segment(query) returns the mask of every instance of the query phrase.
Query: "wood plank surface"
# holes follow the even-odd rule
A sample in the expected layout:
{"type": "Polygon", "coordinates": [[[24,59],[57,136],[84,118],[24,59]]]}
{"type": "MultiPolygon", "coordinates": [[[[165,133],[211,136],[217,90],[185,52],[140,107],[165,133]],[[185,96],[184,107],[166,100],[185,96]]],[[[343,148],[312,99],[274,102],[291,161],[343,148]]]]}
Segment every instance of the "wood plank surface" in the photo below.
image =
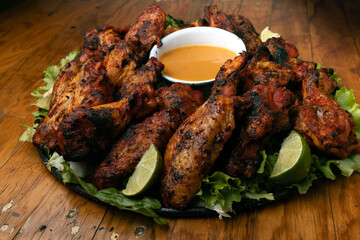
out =
{"type": "Polygon", "coordinates": [[[360,30],[359,26],[360,6],[359,1],[313,0],[256,0],[197,0],[155,0],[113,1],[80,0],[68,1],[23,0],[14,2],[9,8],[0,11],[0,177],[0,239],[167,239],[353,239],[360,239],[360,191],[359,187],[360,174],[354,174],[349,178],[338,176],[335,181],[326,180],[316,184],[304,195],[295,195],[286,199],[258,209],[240,212],[230,219],[208,218],[169,218],[166,226],[157,225],[152,219],[131,212],[121,211],[107,205],[92,201],[75,193],[54,178],[42,163],[36,150],[31,143],[21,143],[18,139],[23,130],[20,124],[32,125],[33,121],[31,114],[35,109],[30,93],[37,87],[42,85],[42,75],[47,66],[54,65],[71,51],[80,48],[85,32],[104,23],[117,26],[133,24],[140,13],[150,4],[158,4],[165,12],[188,21],[204,17],[203,6],[214,4],[227,13],[244,15],[252,21],[258,32],[268,25],[272,31],[278,32],[289,42],[297,46],[302,59],[315,61],[326,67],[332,67],[342,78],[342,84],[354,89],[356,97],[360,100],[360,30]]]}

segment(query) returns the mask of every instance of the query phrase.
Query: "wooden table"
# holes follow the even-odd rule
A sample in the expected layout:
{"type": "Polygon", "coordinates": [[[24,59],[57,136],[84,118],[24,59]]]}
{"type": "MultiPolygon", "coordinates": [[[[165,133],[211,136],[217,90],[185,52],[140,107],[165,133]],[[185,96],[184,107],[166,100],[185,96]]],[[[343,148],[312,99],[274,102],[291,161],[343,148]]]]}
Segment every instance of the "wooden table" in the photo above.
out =
{"type": "Polygon", "coordinates": [[[137,17],[146,6],[156,3],[171,15],[182,18],[188,21],[203,17],[203,6],[215,4],[227,13],[243,14],[251,20],[259,32],[266,26],[279,33],[288,41],[296,45],[302,59],[312,60],[334,69],[343,78],[342,83],[356,90],[355,95],[360,100],[360,1],[274,0],[241,1],[223,0],[203,0],[199,1],[181,0],[135,0],[129,1],[119,0],[87,1],[83,0],[67,1],[24,0],[10,3],[0,13],[0,190],[0,239],[262,239],[360,239],[360,174],[355,174],[349,178],[338,176],[335,181],[326,180],[316,184],[306,195],[296,195],[257,210],[241,212],[231,219],[206,218],[168,219],[169,226],[159,226],[149,218],[129,212],[120,211],[108,206],[91,201],[71,191],[53,177],[42,163],[33,144],[19,142],[18,139],[23,131],[21,124],[32,125],[33,119],[31,114],[35,109],[30,93],[41,84],[42,72],[50,65],[58,64],[59,60],[73,50],[79,49],[85,32],[104,23],[117,26],[133,24],[137,17]],[[72,208],[78,210],[77,216],[73,217],[66,216],[72,208]],[[135,235],[138,229],[143,231],[135,235]]]}

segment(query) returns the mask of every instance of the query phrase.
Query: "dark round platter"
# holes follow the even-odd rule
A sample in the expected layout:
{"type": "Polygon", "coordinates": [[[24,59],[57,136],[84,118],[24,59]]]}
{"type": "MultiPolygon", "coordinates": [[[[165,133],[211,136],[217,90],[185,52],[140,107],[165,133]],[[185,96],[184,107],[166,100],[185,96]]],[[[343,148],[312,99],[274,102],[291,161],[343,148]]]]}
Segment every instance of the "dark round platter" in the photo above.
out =
{"type": "MultiPolygon", "coordinates": [[[[283,188],[273,192],[274,200],[262,199],[258,200],[252,199],[242,199],[240,203],[233,203],[233,210],[236,212],[254,209],[261,207],[285,198],[292,195],[298,193],[297,188],[283,188]]],[[[201,207],[194,207],[183,210],[177,210],[177,209],[161,207],[161,208],[154,211],[158,214],[163,217],[179,218],[182,217],[205,217],[218,216],[218,213],[215,211],[207,208],[201,207]]],[[[66,184],[66,186],[75,192],[89,199],[99,202],[102,202],[90,195],[79,185],[73,184],[66,184]]],[[[63,182],[62,175],[56,168],[52,168],[51,173],[61,182],[63,182]]],[[[47,164],[48,160],[47,156],[38,148],[38,152],[44,164],[47,164]]],[[[316,179],[311,179],[313,184],[324,176],[319,174],[316,179]]]]}

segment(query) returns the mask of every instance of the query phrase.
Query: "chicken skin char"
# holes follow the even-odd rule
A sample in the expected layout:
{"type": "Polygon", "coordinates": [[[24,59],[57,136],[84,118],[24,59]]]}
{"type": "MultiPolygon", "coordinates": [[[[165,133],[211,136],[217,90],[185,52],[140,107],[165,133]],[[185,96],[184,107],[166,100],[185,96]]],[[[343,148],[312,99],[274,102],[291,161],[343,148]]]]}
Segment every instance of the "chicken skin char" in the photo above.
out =
{"type": "Polygon", "coordinates": [[[253,176],[257,169],[261,160],[260,152],[265,146],[273,134],[286,130],[290,128],[289,110],[293,105],[295,101],[295,95],[289,90],[283,87],[278,87],[273,84],[261,84],[255,86],[242,97],[253,104],[251,106],[245,114],[246,118],[241,130],[237,130],[241,133],[237,137],[236,143],[226,167],[227,172],[232,176],[236,176],[249,177],[253,176]]]}
{"type": "Polygon", "coordinates": [[[151,144],[155,144],[164,158],[164,165],[160,183],[160,194],[164,206],[185,209],[199,189],[202,180],[213,170],[219,169],[232,176],[242,178],[254,177],[262,159],[261,152],[273,136],[280,133],[285,134],[293,129],[301,134],[315,153],[341,159],[346,157],[353,152],[360,153],[360,141],[356,137],[354,119],[350,113],[342,109],[332,96],[338,88],[338,83],[331,77],[333,69],[317,68],[316,63],[297,60],[299,55],[295,46],[285,41],[282,37],[269,39],[262,43],[252,23],[243,16],[226,14],[214,5],[205,7],[205,19],[186,24],[182,27],[172,27],[165,29],[165,13],[156,5],[151,5],[142,12],[133,27],[103,25],[87,32],[78,57],[64,66],[57,77],[53,87],[48,115],[36,129],[33,139],[34,145],[59,152],[66,161],[86,161],[96,167],[94,173],[87,179],[99,189],[117,187],[133,173],[142,156],[151,144]],[[225,62],[217,74],[209,96],[204,103],[203,92],[192,89],[189,85],[175,84],[157,89],[159,77],[164,65],[155,58],[148,58],[150,49],[156,44],[160,47],[162,37],[181,28],[208,26],[224,29],[235,34],[244,41],[247,51],[225,62]]]}
{"type": "Polygon", "coordinates": [[[86,158],[96,159],[100,155],[109,148],[111,143],[120,133],[124,131],[131,121],[137,121],[142,119],[156,110],[157,106],[153,88],[149,85],[141,85],[132,96],[123,99],[119,101],[96,106],[91,108],[78,108],[66,116],[66,118],[60,123],[60,127],[57,132],[57,136],[59,148],[59,153],[68,161],[80,161],[86,158]]]}
{"type": "Polygon", "coordinates": [[[155,144],[161,153],[163,154],[166,146],[170,138],[181,123],[186,117],[193,113],[198,106],[202,104],[203,100],[202,93],[193,89],[188,85],[174,84],[169,87],[162,87],[156,91],[156,99],[158,103],[159,110],[140,123],[130,126],[115,143],[105,158],[95,170],[94,174],[90,177],[90,181],[99,189],[112,187],[116,187],[121,180],[132,174],[145,151],[149,148],[151,144],[155,144]]]}
{"type": "Polygon", "coordinates": [[[215,27],[220,28],[226,30],[235,34],[244,41],[247,51],[249,55],[253,55],[261,42],[259,38],[259,34],[258,34],[250,21],[246,18],[242,16],[238,15],[227,15],[222,11],[218,9],[216,5],[208,6],[204,8],[206,18],[210,27],[215,27]]]}
{"type": "Polygon", "coordinates": [[[245,63],[244,59],[247,55],[239,55],[232,60],[228,60],[220,70],[216,77],[212,93],[206,102],[201,105],[198,109],[183,122],[169,141],[164,156],[164,167],[161,182],[161,196],[165,206],[170,206],[181,209],[185,208],[186,206],[199,189],[201,181],[209,172],[232,133],[235,127],[235,119],[239,119],[242,112],[242,107],[247,103],[240,97],[231,95],[236,94],[237,86],[239,82],[236,78],[238,73],[245,63]]]}
{"type": "Polygon", "coordinates": [[[153,58],[153,57],[149,59],[147,63],[136,70],[131,76],[126,79],[125,80],[120,89],[118,92],[118,94],[117,98],[121,99],[125,97],[131,96],[132,93],[143,84],[149,84],[154,88],[155,88],[157,83],[158,83],[158,77],[163,69],[164,69],[164,65],[155,58],[153,58]]]}
{"type": "Polygon", "coordinates": [[[156,5],[152,5],[145,9],[140,16],[137,21],[130,29],[125,36],[125,40],[129,46],[132,51],[135,52],[137,57],[141,58],[145,58],[148,54],[152,47],[156,43],[160,48],[161,42],[160,40],[163,35],[166,17],[164,11],[160,7],[156,5]]]}
{"type": "Polygon", "coordinates": [[[174,207],[180,209],[184,209],[199,189],[201,181],[207,175],[231,134],[235,127],[236,109],[241,105],[241,101],[240,97],[220,95],[209,98],[206,102],[197,109],[196,112],[186,119],[176,131],[169,141],[164,156],[164,167],[161,182],[161,196],[164,204],[168,207],[174,207]]]}
{"type": "MultiPolygon", "coordinates": [[[[159,7],[151,6],[143,12],[138,21],[132,28],[128,29],[125,27],[115,28],[108,25],[104,25],[88,32],[84,39],[84,44],[77,59],[64,66],[57,78],[54,84],[50,107],[48,115],[36,130],[33,140],[34,145],[43,147],[47,147],[53,150],[58,150],[58,142],[56,138],[59,126],[66,116],[79,107],[86,108],[111,102],[121,87],[128,88],[125,95],[129,95],[142,84],[134,84],[138,75],[136,70],[140,63],[142,63],[146,57],[146,51],[150,49],[152,45],[158,42],[163,33],[165,18],[163,11],[159,7]],[[136,39],[140,39],[142,43],[146,43],[146,47],[134,47],[136,39]],[[126,79],[133,75],[131,82],[132,86],[123,86],[126,79]],[[139,29],[146,29],[146,31],[139,33],[139,29]],[[158,20],[156,16],[160,17],[158,20]]],[[[151,61],[157,68],[156,76],[160,71],[161,63],[151,61]]]]}
{"type": "Polygon", "coordinates": [[[238,91],[238,87],[240,83],[240,72],[245,65],[247,56],[248,55],[244,52],[239,55],[232,60],[227,60],[224,64],[220,69],[215,78],[215,81],[213,85],[211,90],[211,94],[212,96],[219,95],[223,95],[232,96],[236,95],[238,91]]]}
{"type": "Polygon", "coordinates": [[[77,64],[73,62],[67,66],[69,71],[61,74],[58,79],[66,84],[67,82],[67,87],[61,92],[58,87],[54,94],[58,98],[52,98],[49,112],[47,116],[36,129],[36,132],[33,137],[33,143],[36,145],[53,149],[57,146],[57,140],[54,136],[65,116],[74,110],[78,107],[89,107],[106,103],[112,100],[113,93],[111,87],[106,78],[105,75],[106,70],[102,64],[98,62],[94,62],[88,63],[82,66],[80,72],[69,81],[69,76],[73,74],[73,69],[78,67],[71,64],[77,64]]]}
{"type": "Polygon", "coordinates": [[[360,143],[355,134],[355,124],[352,115],[348,112],[340,107],[338,103],[330,96],[326,94],[324,90],[332,91],[332,84],[324,84],[324,79],[328,79],[324,73],[324,70],[320,71],[309,69],[303,82],[302,89],[303,104],[296,109],[295,112],[294,129],[302,135],[313,149],[319,150],[323,153],[330,156],[342,159],[347,157],[352,152],[359,152],[360,148],[360,143]]]}

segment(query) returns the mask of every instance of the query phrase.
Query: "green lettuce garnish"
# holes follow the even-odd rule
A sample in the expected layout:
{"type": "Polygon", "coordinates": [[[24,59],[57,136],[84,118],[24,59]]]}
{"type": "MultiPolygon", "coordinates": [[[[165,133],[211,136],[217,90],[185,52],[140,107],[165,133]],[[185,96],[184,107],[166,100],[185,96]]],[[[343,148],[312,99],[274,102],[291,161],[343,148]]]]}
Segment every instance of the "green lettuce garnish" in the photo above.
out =
{"type": "Polygon", "coordinates": [[[356,124],[355,131],[357,138],[360,138],[360,113],[359,104],[356,103],[353,89],[348,90],[346,87],[342,87],[341,89],[337,90],[334,97],[335,101],[339,102],[340,107],[346,110],[352,114],[355,124],[356,124]]]}
{"type": "Polygon", "coordinates": [[[183,27],[185,24],[183,20],[181,19],[177,19],[173,17],[170,15],[166,15],[165,28],[166,29],[172,27],[183,27]]]}
{"type": "Polygon", "coordinates": [[[50,66],[44,71],[44,75],[43,80],[45,85],[39,87],[34,90],[31,94],[37,100],[34,105],[39,109],[31,114],[35,117],[34,123],[35,122],[33,126],[22,125],[25,129],[24,133],[19,137],[19,141],[28,142],[32,142],[32,138],[35,133],[35,130],[38,125],[38,121],[43,118],[45,118],[49,109],[51,97],[52,89],[54,83],[60,71],[66,64],[74,59],[78,56],[79,52],[78,50],[72,52],[67,56],[61,60],[59,65],[50,66]]]}
{"type": "Polygon", "coordinates": [[[163,218],[156,214],[154,210],[161,208],[161,204],[159,200],[152,198],[148,197],[138,198],[129,198],[123,195],[120,190],[118,190],[115,188],[111,188],[99,190],[92,184],[86,182],[79,177],[77,175],[70,167],[69,162],[62,162],[63,167],[62,174],[63,182],[66,184],[78,184],[90,195],[95,198],[96,198],[105,203],[107,203],[121,210],[126,210],[134,212],[139,213],[146,216],[151,217],[159,224],[167,224],[167,221],[163,218]]]}
{"type": "Polygon", "coordinates": [[[196,195],[206,202],[206,207],[215,210],[219,209],[216,206],[220,205],[222,211],[218,213],[222,216],[228,217],[229,216],[225,213],[232,212],[232,206],[233,202],[241,202],[242,192],[245,191],[245,186],[241,184],[240,178],[234,178],[222,172],[216,172],[212,175],[207,177],[202,181],[200,190],[196,195]]]}

